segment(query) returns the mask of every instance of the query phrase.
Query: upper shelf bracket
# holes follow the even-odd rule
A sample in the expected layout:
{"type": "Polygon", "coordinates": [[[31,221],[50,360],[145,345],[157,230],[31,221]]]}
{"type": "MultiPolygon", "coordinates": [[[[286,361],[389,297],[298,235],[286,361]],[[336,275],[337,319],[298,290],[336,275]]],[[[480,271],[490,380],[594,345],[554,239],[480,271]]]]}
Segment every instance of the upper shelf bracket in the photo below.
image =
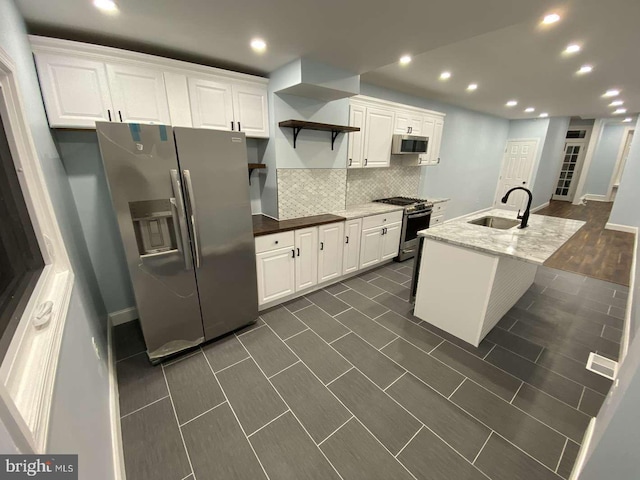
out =
{"type": "Polygon", "coordinates": [[[299,120],[288,120],[279,122],[279,127],[288,127],[293,129],[293,147],[296,148],[298,135],[302,129],[325,131],[331,131],[331,148],[333,151],[336,138],[340,133],[361,131],[359,127],[355,127],[311,122],[299,120]]]}

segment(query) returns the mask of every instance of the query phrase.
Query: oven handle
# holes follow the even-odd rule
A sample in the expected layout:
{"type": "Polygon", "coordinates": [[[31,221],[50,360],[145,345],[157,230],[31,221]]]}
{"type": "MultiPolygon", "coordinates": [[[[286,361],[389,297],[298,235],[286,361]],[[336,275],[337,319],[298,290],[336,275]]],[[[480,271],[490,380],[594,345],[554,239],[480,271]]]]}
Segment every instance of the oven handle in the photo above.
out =
{"type": "Polygon", "coordinates": [[[432,210],[428,210],[418,213],[413,213],[407,214],[407,217],[410,219],[419,218],[427,216],[432,214],[432,210]]]}

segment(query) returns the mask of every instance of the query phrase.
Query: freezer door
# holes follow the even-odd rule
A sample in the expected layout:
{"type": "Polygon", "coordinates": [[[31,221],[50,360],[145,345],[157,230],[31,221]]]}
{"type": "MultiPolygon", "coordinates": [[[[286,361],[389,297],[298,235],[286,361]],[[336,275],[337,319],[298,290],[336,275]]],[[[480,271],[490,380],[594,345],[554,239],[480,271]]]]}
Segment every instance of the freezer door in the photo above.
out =
{"type": "Polygon", "coordinates": [[[175,127],[174,131],[180,167],[183,176],[186,195],[187,209],[193,240],[195,269],[199,293],[205,336],[207,340],[214,338],[256,321],[258,316],[255,252],[250,205],[245,134],[241,133],[175,127]]]}
{"type": "Polygon", "coordinates": [[[134,290],[140,320],[149,356],[153,360],[202,343],[204,337],[185,207],[172,130],[170,126],[127,124],[98,122],[96,126],[100,149],[134,290]]]}

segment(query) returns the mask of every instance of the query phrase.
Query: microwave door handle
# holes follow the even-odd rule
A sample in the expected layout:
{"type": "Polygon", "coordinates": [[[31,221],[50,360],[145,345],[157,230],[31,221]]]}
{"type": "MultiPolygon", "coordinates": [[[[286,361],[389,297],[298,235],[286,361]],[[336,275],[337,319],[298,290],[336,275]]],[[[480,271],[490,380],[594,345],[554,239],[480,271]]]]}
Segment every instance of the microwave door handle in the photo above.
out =
{"type": "Polygon", "coordinates": [[[184,200],[177,169],[172,169],[170,172],[173,193],[174,197],[170,199],[172,210],[172,216],[178,231],[177,239],[179,243],[178,250],[182,253],[186,269],[191,270],[193,266],[189,244],[188,229],[186,221],[184,200]]]}
{"type": "Polygon", "coordinates": [[[197,213],[190,172],[190,170],[183,170],[183,176],[185,180],[185,189],[187,193],[188,208],[189,212],[192,233],[194,245],[195,263],[196,268],[200,268],[201,264],[201,259],[200,242],[197,221],[197,213]]]}

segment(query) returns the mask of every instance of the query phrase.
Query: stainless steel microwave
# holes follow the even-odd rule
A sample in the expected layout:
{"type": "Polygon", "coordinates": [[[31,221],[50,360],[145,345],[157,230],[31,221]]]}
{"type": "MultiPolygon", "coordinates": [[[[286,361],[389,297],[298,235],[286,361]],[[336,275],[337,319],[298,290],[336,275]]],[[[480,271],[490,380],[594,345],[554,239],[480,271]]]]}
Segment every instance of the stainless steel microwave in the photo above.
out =
{"type": "Polygon", "coordinates": [[[421,154],[427,152],[429,139],[429,137],[399,134],[394,134],[392,141],[392,154],[421,154]]]}

